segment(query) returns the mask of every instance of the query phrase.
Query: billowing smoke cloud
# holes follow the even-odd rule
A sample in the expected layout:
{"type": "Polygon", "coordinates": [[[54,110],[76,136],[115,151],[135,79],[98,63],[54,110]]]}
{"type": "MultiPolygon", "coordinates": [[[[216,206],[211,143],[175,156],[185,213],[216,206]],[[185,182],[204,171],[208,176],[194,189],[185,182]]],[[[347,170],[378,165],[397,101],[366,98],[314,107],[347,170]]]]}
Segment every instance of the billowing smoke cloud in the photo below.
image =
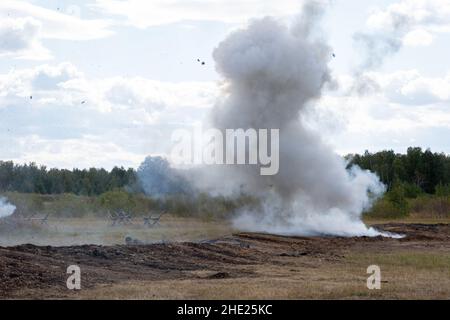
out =
{"type": "Polygon", "coordinates": [[[303,122],[302,116],[307,108],[313,108],[312,103],[321,96],[322,90],[331,80],[328,64],[333,52],[320,37],[315,37],[324,6],[316,2],[309,2],[305,7],[302,14],[292,26],[288,27],[271,18],[255,20],[245,29],[236,31],[223,41],[213,53],[218,72],[222,75],[225,85],[224,96],[214,109],[212,126],[222,129],[280,129],[280,169],[278,174],[273,176],[261,176],[258,168],[254,166],[237,165],[216,167],[208,174],[210,178],[208,190],[233,187],[262,198],[263,204],[259,211],[243,211],[235,221],[237,228],[253,231],[297,235],[329,234],[347,236],[378,235],[377,231],[367,228],[361,221],[362,211],[371,205],[371,200],[383,192],[384,188],[375,175],[356,168],[347,171],[345,161],[328,147],[317,134],[308,130],[303,122]]]}
{"type": "Polygon", "coordinates": [[[0,219],[5,218],[12,215],[14,212],[16,208],[16,207],[8,202],[6,198],[0,197],[0,219]]]}
{"type": "Polygon", "coordinates": [[[166,159],[159,157],[147,157],[137,170],[138,180],[140,186],[146,194],[156,197],[160,197],[179,194],[187,194],[191,193],[191,187],[189,183],[177,169],[172,168],[166,159]]]}

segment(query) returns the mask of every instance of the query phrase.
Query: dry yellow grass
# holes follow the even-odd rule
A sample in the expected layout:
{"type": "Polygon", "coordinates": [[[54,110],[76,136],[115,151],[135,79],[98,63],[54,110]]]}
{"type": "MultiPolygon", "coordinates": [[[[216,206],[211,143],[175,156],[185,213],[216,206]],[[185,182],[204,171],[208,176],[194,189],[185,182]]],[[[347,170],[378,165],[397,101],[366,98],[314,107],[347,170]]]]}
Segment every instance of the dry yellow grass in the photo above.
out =
{"type": "Polygon", "coordinates": [[[395,223],[412,224],[450,224],[450,218],[431,218],[423,217],[412,216],[408,217],[399,219],[380,219],[364,218],[364,222],[369,226],[379,224],[395,223]]]}
{"type": "Polygon", "coordinates": [[[316,261],[317,264],[304,264],[294,267],[252,266],[257,276],[231,279],[207,279],[199,277],[198,279],[137,282],[126,282],[114,285],[99,286],[91,290],[82,291],[71,298],[104,299],[260,299],[450,299],[450,253],[419,251],[417,252],[403,252],[387,254],[358,252],[349,254],[344,260],[338,262],[316,261]],[[366,271],[368,266],[374,264],[379,265],[382,273],[382,290],[369,290],[366,285],[367,277],[366,271]]]}
{"type": "Polygon", "coordinates": [[[163,241],[195,241],[215,238],[231,234],[233,231],[228,223],[224,221],[219,223],[212,221],[206,221],[201,219],[181,217],[170,215],[166,215],[161,218],[160,226],[153,228],[149,228],[144,226],[142,218],[135,218],[132,225],[127,225],[111,226],[111,221],[106,218],[62,218],[50,220],[47,226],[39,223],[33,224],[31,229],[28,229],[22,232],[12,228],[10,234],[0,234],[0,246],[11,246],[28,243],[45,246],[49,245],[56,246],[63,246],[89,244],[110,245],[125,244],[125,237],[130,236],[143,242],[147,243],[151,243],[163,241]]]}
{"type": "MultiPolygon", "coordinates": [[[[450,254],[447,242],[436,242],[425,240],[406,242],[365,242],[358,239],[350,247],[344,246],[338,255],[325,255],[285,256],[279,261],[277,245],[267,259],[272,259],[271,263],[264,261],[260,264],[248,265],[239,265],[239,276],[225,279],[210,279],[211,272],[215,272],[215,265],[207,270],[184,271],[182,279],[134,281],[123,281],[108,285],[102,284],[90,289],[84,289],[76,293],[65,292],[57,298],[86,299],[271,299],[450,299],[450,254]],[[382,276],[382,290],[368,290],[366,284],[368,275],[366,271],[369,265],[380,265],[382,276]]],[[[165,235],[187,240],[217,237],[228,234],[233,231],[225,224],[206,222],[199,220],[165,216],[161,229],[148,230],[137,227],[110,229],[108,235],[112,238],[103,241],[109,243],[119,241],[125,232],[142,232],[140,239],[147,236],[151,239],[157,239],[165,235]]],[[[409,218],[394,222],[399,223],[450,223],[446,220],[431,220],[409,218]]],[[[51,296],[52,292],[34,291],[26,289],[18,296],[51,296]]],[[[382,224],[390,222],[385,220],[368,221],[368,224],[382,224]]],[[[91,221],[92,228],[105,222],[103,221],[91,221]]],[[[86,221],[74,221],[72,225],[85,225],[86,221]]],[[[279,248],[287,252],[286,244],[279,244],[279,248]]],[[[261,255],[266,250],[265,244],[261,249],[261,255]]],[[[310,250],[309,245],[305,250],[310,250]]]]}

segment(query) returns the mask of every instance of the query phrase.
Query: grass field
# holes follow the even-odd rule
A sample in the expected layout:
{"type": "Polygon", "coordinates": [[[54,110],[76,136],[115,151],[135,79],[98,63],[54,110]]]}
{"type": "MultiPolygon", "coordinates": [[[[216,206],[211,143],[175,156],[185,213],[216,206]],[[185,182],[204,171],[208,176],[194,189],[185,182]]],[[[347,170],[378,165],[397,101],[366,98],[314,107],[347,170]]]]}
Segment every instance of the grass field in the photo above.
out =
{"type": "Polygon", "coordinates": [[[170,215],[165,215],[161,219],[158,227],[152,228],[145,226],[142,218],[134,218],[131,225],[124,225],[112,226],[112,222],[107,218],[84,217],[80,218],[50,218],[46,225],[42,225],[39,221],[22,225],[18,228],[6,228],[0,235],[0,246],[12,246],[26,243],[44,246],[61,246],[91,244],[104,245],[120,245],[125,244],[125,238],[130,237],[149,244],[170,241],[198,241],[222,236],[232,233],[231,227],[225,222],[216,223],[196,218],[189,218],[170,215]]]}
{"type": "MultiPolygon", "coordinates": [[[[74,219],[62,221],[71,223],[72,232],[85,228],[87,221],[90,227],[82,233],[73,234],[73,239],[86,237],[98,225],[107,230],[99,244],[110,244],[106,247],[100,246],[40,247],[30,246],[0,249],[0,272],[5,278],[10,273],[16,274],[13,279],[2,283],[5,287],[0,290],[0,297],[21,298],[103,299],[446,299],[450,298],[450,225],[443,224],[446,220],[430,221],[410,219],[397,220],[392,225],[385,220],[368,222],[373,225],[381,223],[389,231],[407,234],[406,239],[358,238],[295,238],[253,234],[233,234],[234,230],[225,224],[211,221],[165,216],[160,229],[146,229],[139,225],[132,227],[115,227],[105,226],[105,221],[97,220],[74,219]],[[65,287],[65,268],[74,262],[80,265],[84,273],[83,290],[76,292],[68,291],[65,287]],[[368,275],[366,271],[369,265],[379,265],[383,281],[381,290],[369,290],[366,285],[368,275]],[[116,246],[126,234],[138,235],[152,244],[145,246],[116,246]],[[221,241],[201,245],[197,240],[221,238],[221,241]],[[161,238],[166,238],[172,240],[161,244],[161,238]]],[[[60,229],[51,240],[62,245],[63,234],[60,229]]]]}
{"type": "Polygon", "coordinates": [[[337,263],[324,262],[316,266],[300,266],[296,269],[274,268],[258,268],[259,277],[216,280],[212,281],[207,279],[171,280],[144,282],[127,282],[115,285],[101,286],[78,295],[77,298],[95,299],[100,297],[106,299],[244,299],[450,299],[450,254],[439,252],[432,253],[425,251],[421,252],[382,254],[354,253],[337,263]],[[382,290],[368,290],[366,286],[366,268],[372,264],[380,265],[382,272],[382,290]]]}
{"type": "Polygon", "coordinates": [[[35,216],[42,217],[46,210],[52,212],[47,224],[40,223],[39,219],[31,221],[20,219],[0,223],[0,248],[0,268],[0,298],[125,299],[387,299],[450,299],[450,215],[430,213],[416,208],[408,215],[395,218],[368,214],[363,218],[367,225],[407,235],[406,239],[376,239],[321,237],[305,238],[291,238],[240,234],[230,226],[226,219],[213,219],[209,216],[188,217],[176,214],[164,214],[157,228],[149,228],[144,225],[143,215],[134,215],[130,225],[113,226],[96,199],[68,196],[49,198],[32,195],[19,202],[19,209],[25,218],[31,213],[30,208],[45,208],[35,216]],[[83,290],[76,292],[68,291],[65,285],[67,265],[79,264],[83,271],[83,290]],[[369,290],[366,285],[368,275],[366,271],[369,265],[378,265],[382,273],[382,290],[369,290]],[[139,240],[139,246],[126,246],[125,237],[139,240]],[[56,209],[69,203],[72,210],[59,213],[56,209]],[[76,208],[79,203],[85,203],[84,213],[78,216],[76,208]],[[26,243],[33,245],[13,247],[26,243]],[[213,239],[219,240],[204,243],[204,241],[213,239]]]}

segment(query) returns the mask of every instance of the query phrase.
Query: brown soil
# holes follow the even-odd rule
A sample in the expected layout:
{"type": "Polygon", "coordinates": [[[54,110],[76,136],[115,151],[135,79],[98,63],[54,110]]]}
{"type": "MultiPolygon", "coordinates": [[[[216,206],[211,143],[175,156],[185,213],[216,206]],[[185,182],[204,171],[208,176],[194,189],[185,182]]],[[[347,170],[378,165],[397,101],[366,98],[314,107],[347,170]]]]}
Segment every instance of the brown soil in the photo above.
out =
{"type": "Polygon", "coordinates": [[[283,270],[299,271],[303,268],[314,268],[325,263],[340,263],[347,255],[359,252],[380,253],[397,251],[434,250],[449,252],[450,246],[450,225],[387,224],[375,226],[379,229],[407,235],[402,239],[378,238],[298,237],[286,237],[263,234],[243,233],[201,243],[176,243],[145,245],[101,246],[41,247],[26,245],[4,248],[0,248],[0,298],[70,298],[72,293],[66,288],[67,270],[68,265],[77,265],[81,268],[83,290],[89,290],[104,285],[112,285],[134,281],[191,280],[228,281],[223,279],[256,278],[262,276],[254,266],[263,266],[276,272],[283,270]]]}

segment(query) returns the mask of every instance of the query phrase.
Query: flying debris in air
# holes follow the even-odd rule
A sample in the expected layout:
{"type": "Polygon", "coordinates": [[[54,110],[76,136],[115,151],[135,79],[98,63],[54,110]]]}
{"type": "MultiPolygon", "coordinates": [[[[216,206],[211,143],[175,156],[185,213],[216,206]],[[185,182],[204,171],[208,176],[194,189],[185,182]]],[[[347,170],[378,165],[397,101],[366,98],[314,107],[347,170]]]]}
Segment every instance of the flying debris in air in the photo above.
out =
{"type": "Polygon", "coordinates": [[[30,96],[30,100],[34,99],[33,98],[33,96],[30,96]]]}
{"type": "Polygon", "coordinates": [[[206,62],[199,59],[197,59],[197,62],[201,63],[201,65],[205,65],[206,63],[206,62]]]}
{"type": "Polygon", "coordinates": [[[82,101],[81,104],[85,104],[86,102],[87,101],[82,101]]]}
{"type": "Polygon", "coordinates": [[[334,53],[332,54],[333,58],[336,58],[336,54],[334,53]]]}

